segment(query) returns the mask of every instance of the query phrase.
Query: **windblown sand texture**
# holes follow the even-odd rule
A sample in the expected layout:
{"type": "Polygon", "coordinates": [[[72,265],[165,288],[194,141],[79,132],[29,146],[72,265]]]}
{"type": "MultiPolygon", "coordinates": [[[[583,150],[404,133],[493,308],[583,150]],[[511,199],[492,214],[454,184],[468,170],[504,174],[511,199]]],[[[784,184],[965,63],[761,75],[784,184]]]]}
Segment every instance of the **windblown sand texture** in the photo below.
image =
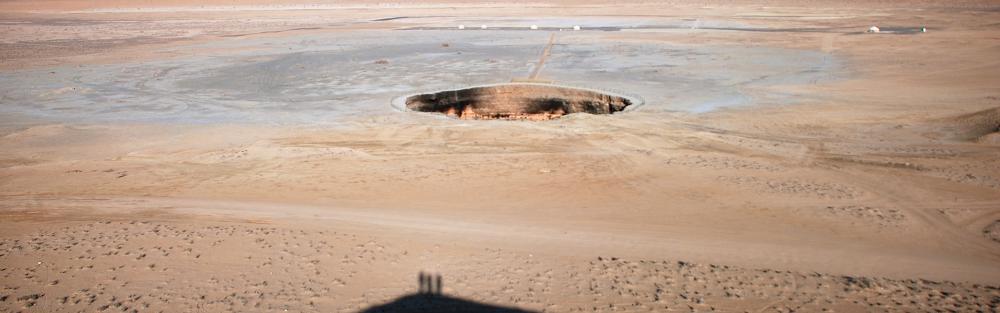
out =
{"type": "Polygon", "coordinates": [[[1000,308],[1000,3],[993,1],[544,1],[522,2],[428,1],[98,1],[0,1],[0,312],[805,312],[997,312],[1000,308]],[[532,87],[488,90],[399,107],[393,99],[513,82],[532,87]],[[545,81],[577,89],[548,89],[545,81]],[[625,93],[644,100],[626,105],[625,93]]]}

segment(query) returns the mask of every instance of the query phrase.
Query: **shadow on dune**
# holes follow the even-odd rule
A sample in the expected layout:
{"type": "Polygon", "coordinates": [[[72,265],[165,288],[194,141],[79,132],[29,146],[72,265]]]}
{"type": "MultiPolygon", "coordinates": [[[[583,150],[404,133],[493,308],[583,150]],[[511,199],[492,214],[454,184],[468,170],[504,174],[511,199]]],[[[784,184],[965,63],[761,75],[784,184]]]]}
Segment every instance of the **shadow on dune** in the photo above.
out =
{"type": "Polygon", "coordinates": [[[507,307],[482,303],[442,294],[441,275],[426,275],[420,272],[419,281],[419,292],[402,296],[384,304],[374,306],[358,312],[361,313],[392,312],[460,312],[479,313],[483,312],[500,313],[525,313],[534,312],[511,307],[507,307]]]}
{"type": "Polygon", "coordinates": [[[515,308],[486,304],[454,297],[443,295],[410,294],[398,298],[388,303],[371,307],[359,312],[363,313],[388,312],[464,312],[477,313],[482,312],[505,313],[522,313],[533,312],[515,308]]]}

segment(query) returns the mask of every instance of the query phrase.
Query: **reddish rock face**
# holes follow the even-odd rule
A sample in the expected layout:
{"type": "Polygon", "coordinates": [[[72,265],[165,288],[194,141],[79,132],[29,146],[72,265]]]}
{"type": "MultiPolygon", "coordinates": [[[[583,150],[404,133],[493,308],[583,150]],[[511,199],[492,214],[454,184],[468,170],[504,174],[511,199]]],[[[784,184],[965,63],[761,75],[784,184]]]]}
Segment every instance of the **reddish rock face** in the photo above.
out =
{"type": "Polygon", "coordinates": [[[556,119],[566,114],[579,113],[602,114],[610,114],[621,111],[632,104],[629,99],[588,90],[554,86],[526,84],[509,84],[447,91],[412,96],[406,99],[406,107],[411,110],[425,112],[436,112],[464,119],[546,120],[556,119]]]}

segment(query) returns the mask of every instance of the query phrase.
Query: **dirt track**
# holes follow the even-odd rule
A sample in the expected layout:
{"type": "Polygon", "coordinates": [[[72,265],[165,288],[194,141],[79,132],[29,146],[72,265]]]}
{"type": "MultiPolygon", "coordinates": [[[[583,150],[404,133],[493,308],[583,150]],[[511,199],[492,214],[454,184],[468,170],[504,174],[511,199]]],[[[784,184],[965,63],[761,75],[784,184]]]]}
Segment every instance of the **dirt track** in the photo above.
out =
{"type": "Polygon", "coordinates": [[[137,8],[116,2],[82,7],[74,2],[0,3],[0,161],[0,307],[4,311],[361,311],[414,292],[419,271],[442,274],[446,294],[484,304],[552,312],[589,311],[995,311],[1000,303],[1000,118],[1000,32],[1000,12],[991,3],[841,3],[777,1],[766,6],[726,3],[617,5],[543,2],[532,8],[440,2],[399,7],[367,4],[345,7],[266,3],[198,7],[184,2],[137,8]],[[647,100],[640,108],[610,115],[571,114],[546,122],[461,120],[428,113],[399,112],[388,103],[399,95],[508,81],[529,75],[552,28],[570,28],[579,23],[584,31],[559,31],[539,79],[630,92],[647,100]],[[863,34],[874,23],[887,32],[863,34]]]}

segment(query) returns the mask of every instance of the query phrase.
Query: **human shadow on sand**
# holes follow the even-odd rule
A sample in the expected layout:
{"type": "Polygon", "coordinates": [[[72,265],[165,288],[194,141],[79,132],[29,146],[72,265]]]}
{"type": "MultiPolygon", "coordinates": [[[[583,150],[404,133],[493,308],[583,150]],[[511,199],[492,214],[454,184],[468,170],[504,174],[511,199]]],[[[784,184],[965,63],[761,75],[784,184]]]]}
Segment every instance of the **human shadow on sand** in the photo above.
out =
{"type": "Polygon", "coordinates": [[[442,294],[442,279],[440,275],[432,275],[421,272],[419,276],[419,292],[402,296],[384,304],[374,306],[358,312],[362,313],[391,312],[402,312],[406,313],[413,312],[459,312],[480,313],[484,312],[497,313],[525,313],[534,312],[511,307],[507,307],[483,303],[442,294]]]}

